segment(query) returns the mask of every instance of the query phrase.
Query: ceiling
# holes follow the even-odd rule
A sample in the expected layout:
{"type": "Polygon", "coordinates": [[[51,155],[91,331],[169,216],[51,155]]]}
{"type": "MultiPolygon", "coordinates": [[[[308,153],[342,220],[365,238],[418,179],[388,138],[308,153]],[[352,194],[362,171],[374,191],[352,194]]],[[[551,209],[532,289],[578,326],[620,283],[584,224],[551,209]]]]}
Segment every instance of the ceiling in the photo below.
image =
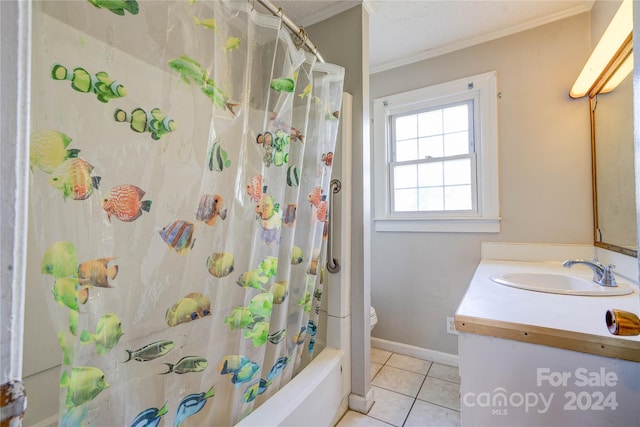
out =
{"type": "Polygon", "coordinates": [[[329,18],[361,3],[370,11],[370,72],[375,73],[450,52],[528,29],[590,10],[595,0],[367,0],[363,1],[353,0],[271,0],[274,5],[281,8],[298,26],[306,27],[329,18]]]}

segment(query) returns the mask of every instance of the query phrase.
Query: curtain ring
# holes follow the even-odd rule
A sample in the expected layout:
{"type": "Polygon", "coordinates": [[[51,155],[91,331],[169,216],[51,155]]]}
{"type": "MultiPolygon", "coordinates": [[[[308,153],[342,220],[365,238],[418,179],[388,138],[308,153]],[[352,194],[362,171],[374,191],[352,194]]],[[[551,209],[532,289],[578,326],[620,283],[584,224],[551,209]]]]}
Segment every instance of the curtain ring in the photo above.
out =
{"type": "Polygon", "coordinates": [[[299,27],[299,31],[296,35],[297,41],[295,42],[295,46],[299,49],[305,45],[308,39],[308,35],[304,29],[303,27],[299,27]]]}
{"type": "Polygon", "coordinates": [[[278,14],[280,18],[280,29],[282,29],[284,18],[283,20],[284,13],[282,7],[279,7],[277,11],[278,14]]]}

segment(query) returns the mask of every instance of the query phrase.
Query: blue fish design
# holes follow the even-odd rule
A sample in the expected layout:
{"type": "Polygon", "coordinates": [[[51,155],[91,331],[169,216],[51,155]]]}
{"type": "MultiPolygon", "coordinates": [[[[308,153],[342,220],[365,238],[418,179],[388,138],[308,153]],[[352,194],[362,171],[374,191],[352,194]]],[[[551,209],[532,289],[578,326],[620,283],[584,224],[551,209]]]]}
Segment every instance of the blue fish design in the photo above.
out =
{"type": "Polygon", "coordinates": [[[181,220],[178,220],[166,226],[160,231],[160,235],[167,245],[181,255],[187,253],[193,246],[195,242],[195,238],[193,238],[194,228],[194,224],[190,222],[181,220]]]}
{"type": "Polygon", "coordinates": [[[238,386],[243,383],[250,381],[255,375],[255,374],[259,369],[259,365],[253,362],[249,362],[243,366],[238,370],[234,372],[231,378],[231,382],[238,386]]]}
{"type": "Polygon", "coordinates": [[[294,336],[293,339],[293,343],[297,345],[300,345],[304,343],[306,336],[306,329],[308,329],[304,326],[302,326],[299,333],[294,336]]]}
{"type": "Polygon", "coordinates": [[[226,356],[218,367],[218,372],[222,375],[231,374],[231,382],[238,387],[240,384],[248,382],[252,380],[256,373],[260,368],[258,364],[252,362],[246,357],[239,355],[229,355],[231,356],[226,356]]]}
{"type": "Polygon", "coordinates": [[[260,381],[253,384],[247,387],[243,396],[243,400],[248,403],[256,399],[258,395],[262,394],[266,391],[268,386],[271,382],[261,378],[260,381]]]}
{"type": "Polygon", "coordinates": [[[309,320],[308,322],[307,331],[311,336],[315,336],[316,335],[317,327],[314,321],[313,320],[309,320]]]}
{"type": "Polygon", "coordinates": [[[174,419],[174,426],[179,427],[183,423],[185,419],[197,413],[203,408],[207,401],[207,399],[214,396],[214,388],[213,386],[205,393],[196,393],[185,396],[180,402],[174,419]]]}
{"type": "Polygon", "coordinates": [[[273,366],[270,371],[267,375],[267,381],[270,382],[284,370],[288,363],[290,359],[286,356],[284,356],[279,358],[273,366]]]}
{"type": "Polygon", "coordinates": [[[79,426],[83,425],[84,420],[87,414],[87,405],[84,406],[69,408],[62,418],[59,425],[61,427],[72,427],[79,426]]]}
{"type": "Polygon", "coordinates": [[[149,408],[139,413],[134,420],[131,425],[131,427],[157,427],[161,421],[161,417],[168,412],[167,403],[165,403],[160,409],[156,408],[149,408]]]}
{"type": "Polygon", "coordinates": [[[258,394],[258,395],[262,394],[266,391],[268,387],[271,383],[271,381],[268,381],[262,378],[261,378],[259,383],[258,394]]]}

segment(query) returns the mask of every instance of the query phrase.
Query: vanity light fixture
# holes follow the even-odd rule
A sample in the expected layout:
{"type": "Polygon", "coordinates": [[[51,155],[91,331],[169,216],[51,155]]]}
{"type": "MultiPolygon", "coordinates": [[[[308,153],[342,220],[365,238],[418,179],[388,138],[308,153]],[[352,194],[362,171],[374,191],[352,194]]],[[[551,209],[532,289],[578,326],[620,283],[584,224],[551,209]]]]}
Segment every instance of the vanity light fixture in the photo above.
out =
{"type": "Polygon", "coordinates": [[[600,91],[600,93],[607,93],[612,91],[630,74],[633,69],[634,62],[633,55],[633,51],[627,55],[627,56],[622,63],[616,70],[613,74],[607,81],[600,91]]]}
{"type": "MultiPolygon", "coordinates": [[[[623,0],[620,6],[588,60],[570,92],[571,98],[580,98],[590,93],[598,81],[602,79],[604,70],[608,67],[612,57],[616,54],[630,37],[633,29],[633,15],[632,10],[633,4],[633,0],[623,0]]],[[[631,71],[633,64],[633,60],[629,61],[629,54],[625,62],[629,62],[628,70],[631,71]]],[[[618,78],[616,85],[622,81],[627,74],[622,74],[622,72],[617,72],[622,76],[618,78]]],[[[615,86],[611,83],[607,82],[608,91],[614,90],[615,86]]]]}

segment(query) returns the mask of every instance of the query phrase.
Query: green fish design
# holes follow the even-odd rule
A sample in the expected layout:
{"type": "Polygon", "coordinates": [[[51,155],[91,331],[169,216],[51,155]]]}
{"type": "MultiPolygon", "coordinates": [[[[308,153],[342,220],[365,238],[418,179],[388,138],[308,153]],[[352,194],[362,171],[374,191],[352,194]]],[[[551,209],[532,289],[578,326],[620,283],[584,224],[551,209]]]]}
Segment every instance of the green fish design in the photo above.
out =
{"type": "Polygon", "coordinates": [[[46,250],[41,262],[41,272],[44,274],[52,275],[57,278],[61,278],[71,276],[77,276],[78,272],[78,257],[76,249],[72,242],[64,241],[60,241],[55,243],[46,250]]]}
{"type": "Polygon", "coordinates": [[[235,50],[238,50],[240,45],[241,39],[237,37],[230,36],[226,41],[224,46],[221,48],[224,50],[225,54],[229,52],[231,52],[235,50]]]}
{"type": "Polygon", "coordinates": [[[273,294],[269,293],[264,293],[254,296],[247,307],[254,316],[258,316],[263,319],[268,319],[271,315],[272,310],[273,306],[273,294]]]}
{"type": "Polygon", "coordinates": [[[232,311],[231,315],[226,317],[224,323],[230,326],[232,331],[239,328],[248,328],[255,324],[256,320],[255,320],[253,315],[249,309],[245,307],[234,307],[232,311]]]}
{"type": "Polygon", "coordinates": [[[93,194],[94,189],[98,189],[101,177],[92,175],[94,167],[80,157],[68,159],[54,169],[48,181],[49,185],[62,192],[64,200],[70,197],[74,200],[85,200],[93,194]]]}
{"type": "Polygon", "coordinates": [[[227,152],[222,148],[219,140],[216,140],[210,147],[208,151],[208,167],[210,171],[222,172],[224,168],[228,168],[231,166],[231,162],[228,158],[227,152]]]}
{"type": "Polygon", "coordinates": [[[67,388],[66,405],[69,408],[79,406],[92,400],[100,393],[109,387],[103,372],[99,368],[93,367],[72,367],[70,375],[67,371],[63,372],[60,379],[60,388],[67,388]]]}
{"type": "Polygon", "coordinates": [[[110,78],[106,72],[101,71],[93,75],[83,68],[77,67],[71,73],[65,66],[58,64],[54,64],[51,73],[51,77],[55,80],[69,80],[73,89],[82,93],[94,93],[99,101],[105,103],[112,99],[120,98],[127,95],[127,91],[125,87],[116,80],[110,78]]]}
{"type": "Polygon", "coordinates": [[[207,78],[207,71],[196,61],[187,55],[182,56],[168,62],[169,68],[178,73],[184,82],[188,84],[195,84],[199,86],[202,86],[207,78]]]}
{"type": "Polygon", "coordinates": [[[194,24],[199,25],[203,27],[211,30],[215,32],[217,32],[217,27],[215,18],[213,18],[201,19],[195,16],[193,16],[194,24]]]}
{"type": "Polygon", "coordinates": [[[274,295],[273,304],[281,304],[285,301],[288,294],[288,281],[277,281],[272,287],[270,291],[274,295]]]}
{"type": "Polygon", "coordinates": [[[271,80],[270,87],[275,90],[279,92],[284,92],[293,93],[295,86],[295,81],[290,78],[279,78],[271,80]]]}
{"type": "Polygon", "coordinates": [[[260,269],[254,269],[241,274],[239,278],[236,282],[239,286],[246,288],[249,287],[261,290],[265,290],[264,286],[268,283],[269,277],[260,269]]]}
{"type": "Polygon", "coordinates": [[[129,12],[130,14],[134,15],[138,14],[139,10],[139,6],[136,0],[86,0],[97,8],[103,8],[109,10],[115,14],[121,16],[125,15],[125,11],[129,12]]]}
{"type": "Polygon", "coordinates": [[[130,123],[130,128],[134,131],[139,133],[150,132],[152,140],[158,140],[164,135],[177,130],[177,123],[171,117],[167,116],[158,108],[154,108],[148,112],[141,108],[134,109],[130,114],[119,108],[114,111],[114,118],[116,122],[126,122],[130,123]]]}
{"type": "Polygon", "coordinates": [[[230,103],[228,97],[216,84],[214,80],[210,79],[206,79],[201,87],[201,91],[210,99],[213,105],[219,108],[225,108],[231,112],[234,117],[236,114],[234,110],[235,107],[239,106],[239,104],[230,103]]]}
{"type": "Polygon", "coordinates": [[[273,277],[277,275],[278,259],[275,257],[268,256],[260,263],[259,267],[267,277],[273,277]]]}
{"type": "Polygon", "coordinates": [[[59,303],[61,306],[65,306],[71,310],[78,312],[79,308],[78,294],[79,284],[77,277],[60,277],[62,278],[57,278],[52,288],[52,293],[55,301],[59,303]]]}
{"type": "Polygon", "coordinates": [[[71,310],[70,312],[69,310],[69,321],[68,319],[69,329],[70,333],[75,336],[77,335],[79,318],[79,313],[80,312],[71,310]]]}
{"type": "Polygon", "coordinates": [[[72,339],[65,331],[58,331],[57,334],[58,342],[63,352],[63,365],[69,365],[74,355],[74,347],[72,339]]]}
{"type": "Polygon", "coordinates": [[[71,138],[63,133],[56,130],[33,131],[30,136],[30,148],[29,152],[30,160],[30,167],[32,171],[34,166],[38,167],[42,171],[49,174],[58,166],[68,159],[76,157],[80,151],[79,149],[72,149],[67,147],[71,141],[71,138]]]}
{"type": "Polygon", "coordinates": [[[312,301],[310,292],[306,290],[303,296],[303,297],[298,300],[298,305],[302,307],[303,307],[304,312],[309,312],[311,308],[312,301]]]}
{"type": "Polygon", "coordinates": [[[123,334],[121,322],[118,316],[112,313],[109,313],[102,316],[98,321],[95,334],[93,334],[87,330],[85,330],[81,333],[80,340],[81,344],[87,344],[93,342],[96,344],[96,350],[99,355],[103,355],[110,351],[118,342],[123,334]]]}
{"type": "Polygon", "coordinates": [[[304,259],[303,256],[303,252],[301,248],[297,246],[294,245],[292,248],[291,257],[291,263],[292,265],[296,265],[301,264],[304,259]]]}
{"type": "Polygon", "coordinates": [[[183,55],[179,57],[168,62],[169,68],[178,73],[184,82],[188,84],[193,84],[199,86],[202,93],[210,99],[213,105],[219,108],[226,108],[235,116],[236,114],[233,109],[239,105],[230,103],[227,95],[219,88],[214,80],[209,78],[208,73],[202,65],[188,55],[183,55]]]}
{"type": "Polygon", "coordinates": [[[306,85],[302,93],[299,94],[300,99],[304,100],[305,97],[311,96],[312,90],[312,84],[310,83],[306,85]]]}
{"type": "Polygon", "coordinates": [[[248,328],[244,333],[244,337],[247,339],[251,339],[254,347],[258,347],[264,345],[267,340],[269,332],[269,322],[257,322],[250,331],[248,328]]]}

